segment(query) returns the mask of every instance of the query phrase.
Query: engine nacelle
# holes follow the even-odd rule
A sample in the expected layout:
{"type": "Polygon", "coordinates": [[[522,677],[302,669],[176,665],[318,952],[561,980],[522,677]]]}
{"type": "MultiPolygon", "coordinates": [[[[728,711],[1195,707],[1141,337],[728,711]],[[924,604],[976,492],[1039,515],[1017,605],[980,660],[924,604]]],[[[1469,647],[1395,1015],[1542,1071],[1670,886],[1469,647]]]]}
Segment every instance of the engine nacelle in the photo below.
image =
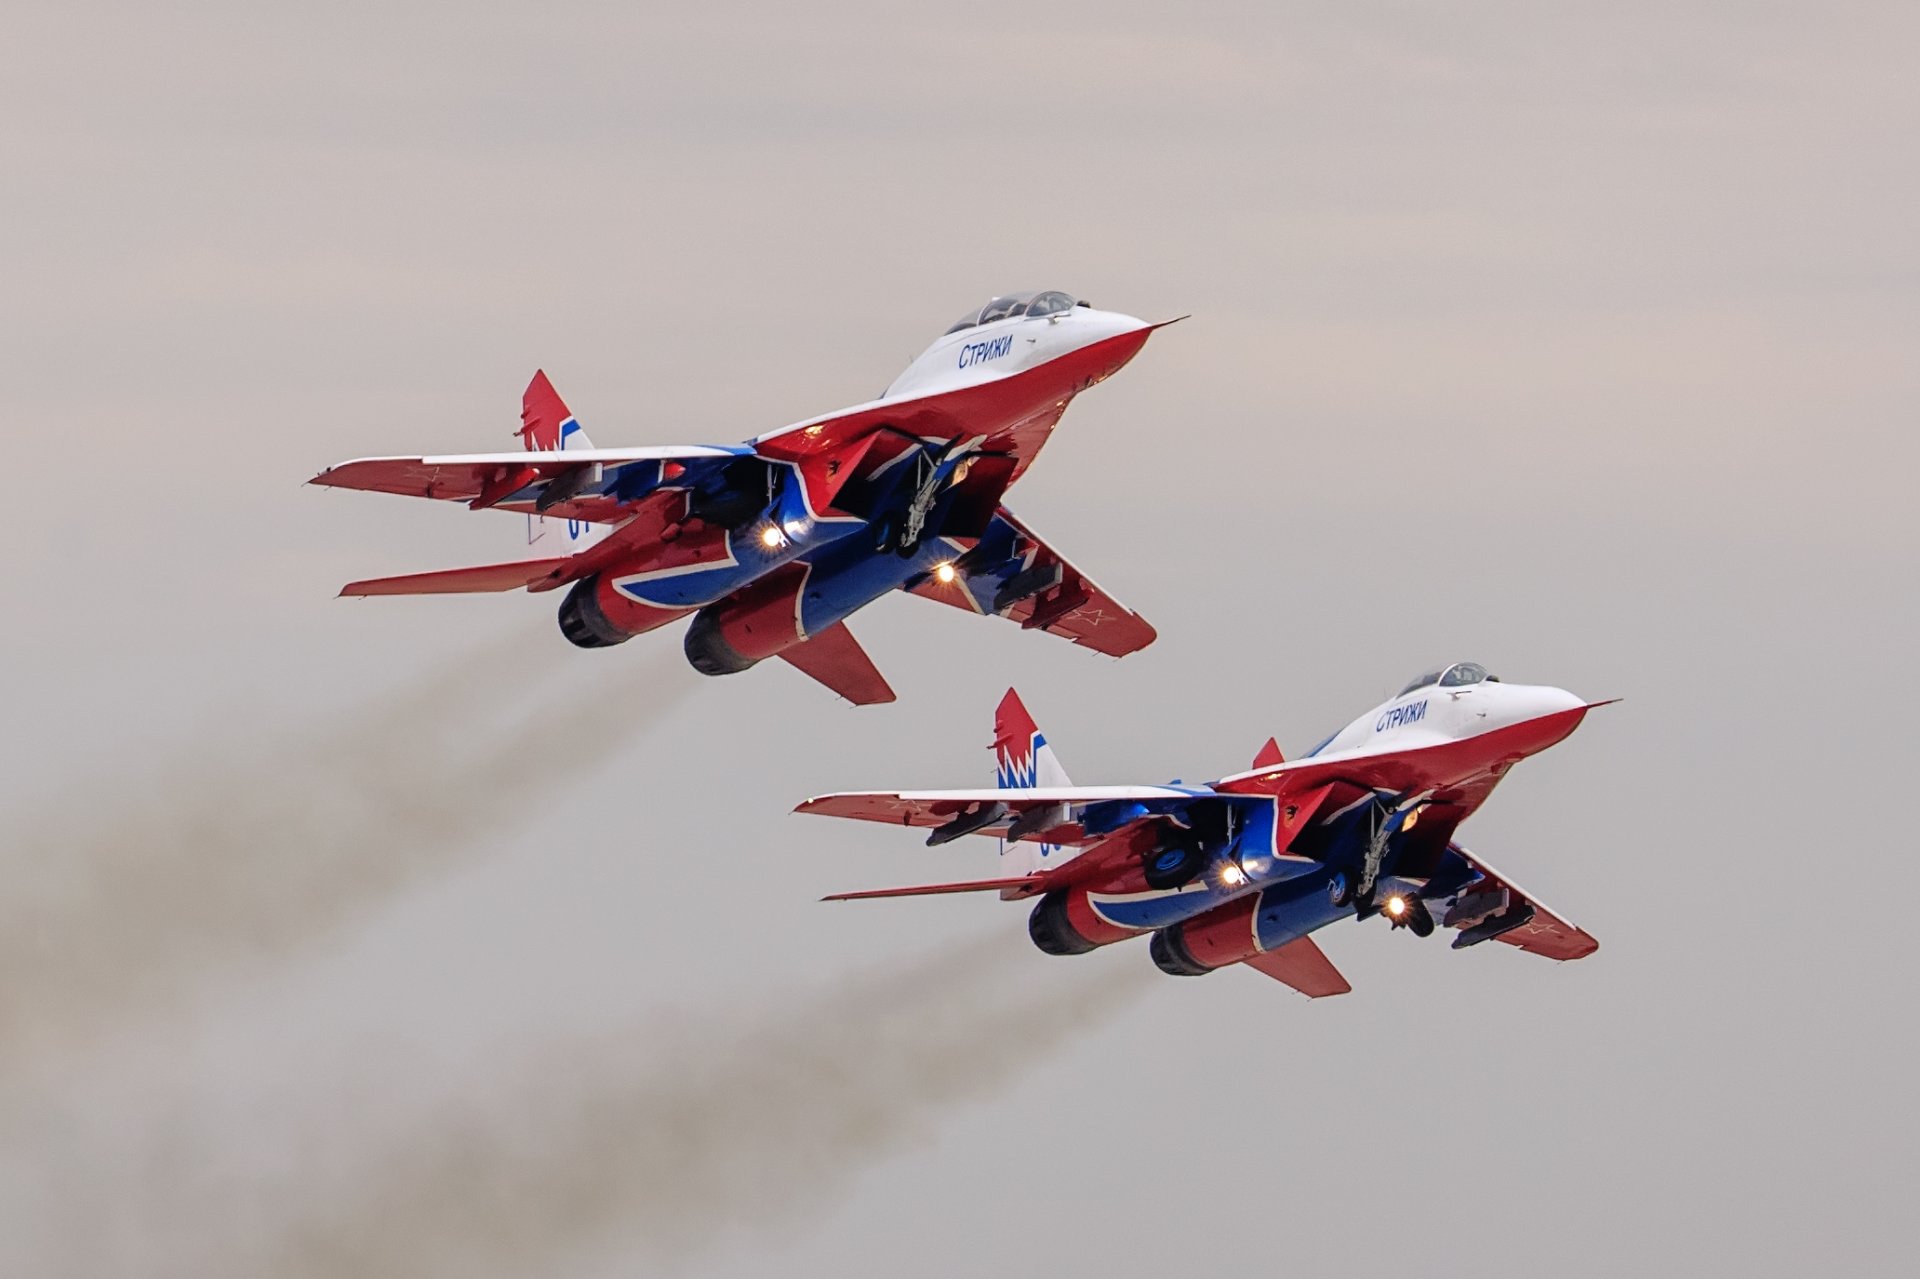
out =
{"type": "Polygon", "coordinates": [[[736,674],[808,638],[800,628],[798,595],[806,575],[792,572],[780,572],[760,580],[737,595],[700,609],[687,630],[683,647],[689,663],[704,675],[736,674]]]}
{"type": "Polygon", "coordinates": [[[616,645],[638,634],[658,628],[683,616],[690,610],[659,607],[642,603],[614,589],[601,574],[594,574],[580,580],[570,589],[558,612],[559,628],[569,641],[582,648],[600,648],[616,645]]]}
{"type": "Polygon", "coordinates": [[[1117,926],[1102,918],[1093,909],[1084,888],[1053,890],[1042,897],[1030,915],[1029,932],[1034,944],[1045,953],[1056,955],[1080,954],[1137,935],[1135,931],[1117,926]]]}
{"type": "Polygon", "coordinates": [[[1197,976],[1246,959],[1261,951],[1255,933],[1255,918],[1260,902],[1260,894],[1247,894],[1207,912],[1156,932],[1149,946],[1153,960],[1162,971],[1174,976],[1197,976]]]}

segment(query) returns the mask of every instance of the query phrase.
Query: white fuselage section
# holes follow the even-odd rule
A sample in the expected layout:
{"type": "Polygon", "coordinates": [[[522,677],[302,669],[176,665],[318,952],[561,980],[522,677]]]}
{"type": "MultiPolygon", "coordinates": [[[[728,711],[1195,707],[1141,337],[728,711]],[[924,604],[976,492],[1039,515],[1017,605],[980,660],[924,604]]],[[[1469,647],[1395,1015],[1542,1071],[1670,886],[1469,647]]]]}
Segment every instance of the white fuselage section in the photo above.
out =
{"type": "Polygon", "coordinates": [[[1435,745],[1464,739],[1561,711],[1576,709],[1585,704],[1578,696],[1560,688],[1489,681],[1451,687],[1429,684],[1393,698],[1351,722],[1315,752],[1314,758],[1357,757],[1435,745]]]}
{"type": "Polygon", "coordinates": [[[945,392],[1017,374],[1103,340],[1152,327],[1145,322],[1129,315],[1076,306],[1042,317],[1016,316],[963,329],[938,338],[888,387],[883,399],[914,398],[945,392]]]}
{"type": "Polygon", "coordinates": [[[785,426],[748,441],[755,446],[795,432],[806,431],[840,417],[1005,379],[1111,338],[1151,329],[1156,326],[1131,316],[1076,305],[1068,310],[1038,317],[1014,316],[945,334],[919,355],[879,398],[785,426]]]}

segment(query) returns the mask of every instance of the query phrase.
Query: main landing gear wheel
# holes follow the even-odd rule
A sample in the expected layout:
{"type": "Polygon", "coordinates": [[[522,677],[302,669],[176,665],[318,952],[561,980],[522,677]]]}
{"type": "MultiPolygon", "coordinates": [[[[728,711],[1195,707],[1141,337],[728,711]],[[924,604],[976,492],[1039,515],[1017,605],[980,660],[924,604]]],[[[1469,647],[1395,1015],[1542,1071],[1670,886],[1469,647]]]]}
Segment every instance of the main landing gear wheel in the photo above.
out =
{"type": "Polygon", "coordinates": [[[1417,937],[1422,938],[1430,937],[1435,930],[1435,922],[1425,902],[1416,897],[1409,899],[1409,908],[1405,926],[1417,937]]]}
{"type": "Polygon", "coordinates": [[[1203,858],[1199,849],[1190,845],[1177,845],[1159,849],[1145,858],[1144,877],[1149,887],[1160,890],[1177,888],[1191,881],[1202,870],[1203,858]]]}

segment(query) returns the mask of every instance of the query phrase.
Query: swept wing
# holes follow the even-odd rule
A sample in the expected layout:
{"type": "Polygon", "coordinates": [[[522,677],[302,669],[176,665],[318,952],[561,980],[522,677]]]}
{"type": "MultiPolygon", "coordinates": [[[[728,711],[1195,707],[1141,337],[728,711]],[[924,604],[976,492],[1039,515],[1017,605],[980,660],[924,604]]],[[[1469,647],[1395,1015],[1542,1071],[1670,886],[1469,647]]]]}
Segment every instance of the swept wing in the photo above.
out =
{"type": "Polygon", "coordinates": [[[936,575],[913,579],[901,589],[972,613],[1004,617],[1028,629],[1041,629],[1110,656],[1123,656],[1150,645],[1158,634],[1150,623],[1113,597],[1047,543],[1002,505],[995,513],[984,534],[960,552],[953,563],[952,581],[943,581],[936,575]]]}
{"type": "Polygon", "coordinates": [[[1455,924],[1461,928],[1452,945],[1458,949],[1486,940],[1496,940],[1528,952],[1563,961],[1581,958],[1598,950],[1598,939],[1554,911],[1519,886],[1515,881],[1457,843],[1451,843],[1448,850],[1461,858],[1484,877],[1485,888],[1496,892],[1504,890],[1504,908],[1469,924],[1464,918],[1455,924]]]}

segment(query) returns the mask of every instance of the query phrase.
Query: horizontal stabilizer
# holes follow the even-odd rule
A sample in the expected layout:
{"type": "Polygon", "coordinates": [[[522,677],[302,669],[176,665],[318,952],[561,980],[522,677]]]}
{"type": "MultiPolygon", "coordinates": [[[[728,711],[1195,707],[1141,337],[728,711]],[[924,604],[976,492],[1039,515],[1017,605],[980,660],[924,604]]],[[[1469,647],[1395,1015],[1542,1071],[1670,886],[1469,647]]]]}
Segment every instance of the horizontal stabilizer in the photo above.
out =
{"type": "Polygon", "coordinates": [[[895,694],[843,622],[839,622],[807,640],[780,652],[779,656],[856,706],[895,701],[895,694]]]}
{"type": "Polygon", "coordinates": [[[1041,891],[1041,876],[1025,876],[1019,877],[925,885],[897,888],[859,891],[833,894],[823,897],[822,901],[837,901],[949,894],[1001,890],[1003,898],[1010,899],[1032,895],[1041,891]]]}
{"type": "Polygon", "coordinates": [[[1352,987],[1310,937],[1302,936],[1271,951],[1255,955],[1244,961],[1250,967],[1289,986],[1312,999],[1348,993],[1352,987]]]}
{"type": "Polygon", "coordinates": [[[557,557],[435,571],[351,582],[340,590],[341,597],[355,597],[501,592],[522,588],[546,577],[569,558],[557,557]]]}

